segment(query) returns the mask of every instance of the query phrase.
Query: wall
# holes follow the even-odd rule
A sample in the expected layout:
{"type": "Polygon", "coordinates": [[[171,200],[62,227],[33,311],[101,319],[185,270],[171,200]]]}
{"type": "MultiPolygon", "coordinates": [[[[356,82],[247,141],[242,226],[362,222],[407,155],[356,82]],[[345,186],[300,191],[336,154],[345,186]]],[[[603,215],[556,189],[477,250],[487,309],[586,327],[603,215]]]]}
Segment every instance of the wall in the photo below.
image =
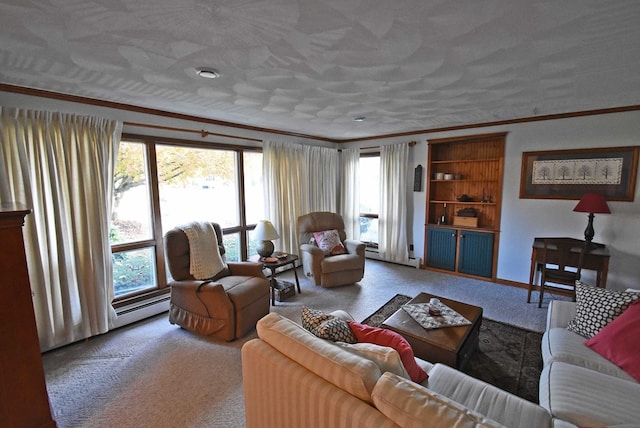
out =
{"type": "MultiPolygon", "coordinates": [[[[576,200],[520,199],[519,193],[522,153],[526,151],[626,146],[640,145],[640,112],[630,112],[554,120],[417,135],[408,137],[378,140],[379,145],[414,140],[419,143],[411,150],[411,175],[418,164],[426,165],[427,147],[425,143],[427,139],[498,132],[507,132],[504,174],[504,183],[497,278],[501,280],[528,283],[532,239],[537,236],[564,236],[582,239],[587,222],[587,214],[573,212],[576,200]]],[[[635,202],[609,202],[612,215],[595,215],[594,226],[596,233],[594,241],[606,244],[611,252],[607,287],[613,289],[640,288],[640,185],[636,177],[635,202]]],[[[413,192],[413,216],[408,223],[413,225],[412,236],[416,257],[424,258],[424,226],[426,195],[423,184],[423,192],[413,192]]],[[[595,283],[595,275],[591,272],[584,272],[584,280],[591,283],[595,283]]],[[[371,147],[371,141],[351,144],[371,147]]],[[[424,181],[429,175],[429,171],[424,171],[424,181]]]]}
{"type": "MultiPolygon", "coordinates": [[[[421,192],[413,192],[413,170],[419,164],[426,168],[427,139],[497,132],[507,132],[501,228],[499,244],[498,279],[527,284],[530,264],[531,242],[535,236],[566,236],[582,239],[587,220],[586,214],[572,212],[577,201],[533,199],[519,199],[519,189],[522,152],[527,151],[640,145],[640,111],[631,112],[470,129],[459,131],[433,133],[349,143],[349,146],[369,147],[373,145],[414,141],[418,143],[410,149],[409,182],[408,196],[410,217],[409,244],[414,244],[414,256],[424,259],[425,184],[430,171],[423,169],[423,187],[421,192]]],[[[596,231],[594,241],[606,244],[611,252],[608,287],[613,289],[638,288],[640,275],[640,185],[636,183],[635,202],[609,202],[612,215],[596,215],[594,226],[596,231]]],[[[130,122],[199,129],[248,137],[337,147],[330,143],[278,135],[267,135],[241,129],[220,127],[123,111],[0,92],[0,105],[61,111],[82,114],[94,114],[130,122]]],[[[164,136],[196,140],[201,138],[198,134],[170,132],[125,126],[124,132],[164,136]]],[[[259,142],[208,136],[205,140],[238,145],[260,145],[259,142]]],[[[591,283],[594,277],[585,271],[585,279],[591,283]]]]}

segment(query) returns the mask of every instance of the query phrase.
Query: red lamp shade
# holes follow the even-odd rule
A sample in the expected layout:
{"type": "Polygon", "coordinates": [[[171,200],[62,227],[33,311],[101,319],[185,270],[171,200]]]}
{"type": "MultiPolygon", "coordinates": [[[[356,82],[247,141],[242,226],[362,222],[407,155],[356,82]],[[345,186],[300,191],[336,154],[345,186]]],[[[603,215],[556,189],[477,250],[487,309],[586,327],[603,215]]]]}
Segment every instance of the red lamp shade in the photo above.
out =
{"type": "Polygon", "coordinates": [[[598,194],[594,193],[585,193],[579,202],[572,211],[576,212],[597,213],[604,214],[610,214],[611,212],[609,208],[603,195],[598,194]]]}
{"type": "Polygon", "coordinates": [[[575,212],[584,212],[589,213],[587,227],[584,233],[585,241],[590,244],[595,234],[593,226],[594,213],[606,214],[610,214],[610,210],[603,195],[592,193],[585,193],[579,202],[573,210],[575,212]]]}

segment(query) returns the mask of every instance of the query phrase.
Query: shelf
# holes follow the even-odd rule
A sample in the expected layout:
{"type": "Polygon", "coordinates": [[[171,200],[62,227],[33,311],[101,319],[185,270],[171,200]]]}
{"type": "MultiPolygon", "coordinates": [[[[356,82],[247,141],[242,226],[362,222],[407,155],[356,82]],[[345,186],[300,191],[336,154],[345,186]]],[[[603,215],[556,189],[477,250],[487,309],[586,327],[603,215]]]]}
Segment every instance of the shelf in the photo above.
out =
{"type": "Polygon", "coordinates": [[[436,204],[447,204],[468,205],[476,205],[491,206],[495,206],[497,202],[491,202],[471,201],[467,201],[447,200],[430,200],[429,203],[436,204]]]}
{"type": "Polygon", "coordinates": [[[480,135],[429,140],[427,166],[430,175],[427,181],[425,248],[425,266],[437,268],[443,264],[454,274],[474,275],[495,280],[497,271],[498,238],[500,223],[504,160],[505,132],[480,135]],[[456,214],[471,210],[475,212],[477,221],[457,221],[453,224],[456,214]],[[474,199],[470,201],[457,200],[462,194],[474,199]],[[448,220],[446,224],[437,224],[440,217],[448,220]],[[452,174],[452,179],[446,181],[443,174],[452,174]],[[452,232],[455,237],[455,243],[451,238],[452,232]],[[491,198],[491,202],[481,201],[491,198]],[[479,265],[482,269],[475,269],[479,265]]]}

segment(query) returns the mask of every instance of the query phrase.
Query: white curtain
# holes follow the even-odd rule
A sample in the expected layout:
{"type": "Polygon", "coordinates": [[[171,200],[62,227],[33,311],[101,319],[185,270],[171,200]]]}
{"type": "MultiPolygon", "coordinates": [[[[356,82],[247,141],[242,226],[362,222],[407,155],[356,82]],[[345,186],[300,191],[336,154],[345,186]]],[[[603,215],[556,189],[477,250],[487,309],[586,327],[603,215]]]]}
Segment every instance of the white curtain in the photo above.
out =
{"type": "Polygon", "coordinates": [[[41,349],[46,350],[108,331],[115,314],[111,304],[113,292],[109,230],[113,176],[122,123],[100,118],[7,108],[0,108],[0,202],[11,201],[22,202],[32,208],[32,213],[26,217],[24,232],[28,266],[41,349]]]}
{"type": "Polygon", "coordinates": [[[305,153],[308,178],[308,191],[309,211],[324,211],[337,212],[338,198],[338,193],[340,178],[340,156],[338,151],[330,148],[313,146],[303,146],[303,152],[305,153]]]}
{"type": "Polygon", "coordinates": [[[263,145],[263,180],[265,191],[265,208],[268,218],[274,224],[281,237],[273,243],[278,251],[298,253],[297,218],[306,213],[319,210],[337,212],[337,192],[339,180],[339,156],[336,149],[307,146],[299,144],[265,141],[263,145]]]}
{"type": "Polygon", "coordinates": [[[263,145],[263,180],[265,191],[265,207],[268,218],[274,225],[280,236],[274,243],[276,250],[293,253],[297,253],[297,241],[296,224],[298,216],[308,211],[306,190],[307,175],[305,169],[305,157],[302,145],[265,141],[263,145]]]}
{"type": "Polygon", "coordinates": [[[341,150],[341,165],[342,169],[341,182],[341,197],[340,210],[344,220],[346,234],[349,239],[360,240],[360,222],[359,224],[360,212],[359,202],[360,198],[359,181],[360,148],[350,148],[341,150]]]}
{"type": "Polygon", "coordinates": [[[409,258],[407,239],[407,218],[408,162],[409,146],[405,143],[381,146],[380,163],[380,182],[381,192],[379,222],[379,253],[386,260],[399,263],[407,263],[409,258]]]}

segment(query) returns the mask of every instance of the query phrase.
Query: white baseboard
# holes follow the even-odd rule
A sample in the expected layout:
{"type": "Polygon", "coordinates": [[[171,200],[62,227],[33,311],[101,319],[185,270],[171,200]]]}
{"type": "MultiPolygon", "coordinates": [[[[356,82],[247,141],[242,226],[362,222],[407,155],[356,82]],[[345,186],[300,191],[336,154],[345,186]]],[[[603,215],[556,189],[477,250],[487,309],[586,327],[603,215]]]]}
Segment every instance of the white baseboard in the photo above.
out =
{"type": "Polygon", "coordinates": [[[421,258],[410,257],[407,263],[400,263],[393,261],[387,260],[380,256],[379,252],[375,250],[365,249],[365,257],[371,259],[390,262],[404,265],[412,267],[419,268],[420,266],[421,258]]]}

